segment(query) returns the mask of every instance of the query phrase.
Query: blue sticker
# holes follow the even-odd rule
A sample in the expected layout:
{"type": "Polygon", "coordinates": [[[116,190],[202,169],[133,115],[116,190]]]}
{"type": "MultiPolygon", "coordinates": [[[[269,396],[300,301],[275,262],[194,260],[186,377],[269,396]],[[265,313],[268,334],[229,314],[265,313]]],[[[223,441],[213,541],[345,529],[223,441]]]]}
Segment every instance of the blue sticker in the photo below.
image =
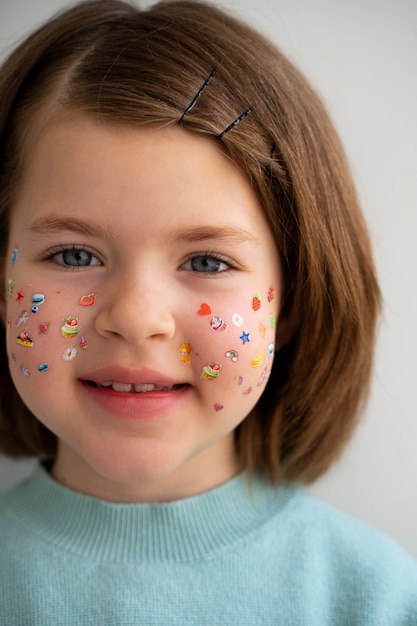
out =
{"type": "Polygon", "coordinates": [[[19,254],[19,252],[17,248],[16,248],[12,251],[11,258],[11,263],[13,264],[17,261],[19,254]]]}
{"type": "Polygon", "coordinates": [[[241,341],[242,339],[243,344],[250,342],[250,333],[249,333],[243,331],[242,335],[240,337],[241,341]]]}
{"type": "Polygon", "coordinates": [[[37,313],[39,310],[39,306],[43,304],[45,301],[45,297],[43,294],[37,293],[39,294],[34,294],[32,297],[32,310],[31,308],[32,313],[37,313]]]}

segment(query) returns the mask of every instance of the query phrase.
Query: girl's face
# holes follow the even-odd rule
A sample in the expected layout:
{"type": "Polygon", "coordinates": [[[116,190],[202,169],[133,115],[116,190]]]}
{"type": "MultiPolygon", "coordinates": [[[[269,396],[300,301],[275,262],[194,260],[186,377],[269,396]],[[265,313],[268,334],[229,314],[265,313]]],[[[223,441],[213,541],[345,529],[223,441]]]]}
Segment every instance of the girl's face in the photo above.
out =
{"type": "Polygon", "coordinates": [[[95,124],[86,117],[76,116],[69,120],[47,125],[32,141],[26,155],[26,168],[12,213],[7,266],[5,319],[11,374],[21,397],[36,417],[58,436],[58,453],[53,472],[56,478],[74,489],[109,500],[166,500],[188,496],[211,488],[233,476],[237,468],[232,432],[257,403],[266,385],[273,361],[277,319],[282,291],[279,257],[259,200],[247,180],[214,141],[191,134],[177,126],[158,130],[95,124]]]}

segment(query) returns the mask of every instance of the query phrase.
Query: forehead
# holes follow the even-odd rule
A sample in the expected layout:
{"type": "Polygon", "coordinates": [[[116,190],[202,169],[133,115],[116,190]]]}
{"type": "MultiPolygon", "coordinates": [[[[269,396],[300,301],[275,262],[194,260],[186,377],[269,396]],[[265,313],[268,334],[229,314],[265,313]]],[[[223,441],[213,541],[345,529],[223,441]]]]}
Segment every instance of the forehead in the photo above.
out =
{"type": "Polygon", "coordinates": [[[226,154],[219,141],[189,132],[177,125],[161,128],[103,123],[98,123],[86,116],[76,115],[63,119],[55,119],[43,125],[28,145],[20,187],[11,215],[11,237],[14,241],[40,234],[44,236],[65,230],[70,223],[72,232],[89,231],[107,239],[130,241],[133,237],[150,247],[185,241],[206,241],[208,246],[221,241],[234,245],[250,242],[260,261],[264,253],[268,256],[268,265],[279,265],[276,245],[259,199],[246,176],[226,154]]]}

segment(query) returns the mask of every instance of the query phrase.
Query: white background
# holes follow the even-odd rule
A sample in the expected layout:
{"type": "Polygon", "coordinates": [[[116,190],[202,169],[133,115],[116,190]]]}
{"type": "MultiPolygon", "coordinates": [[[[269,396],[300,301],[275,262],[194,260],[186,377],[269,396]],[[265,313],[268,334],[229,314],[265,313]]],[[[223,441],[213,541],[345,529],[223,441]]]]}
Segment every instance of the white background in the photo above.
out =
{"type": "MultiPolygon", "coordinates": [[[[349,157],[373,240],[379,275],[385,302],[371,399],[360,428],[342,458],[328,475],[311,488],[314,493],[341,509],[390,534],[417,558],[417,369],[415,355],[417,348],[417,76],[417,1],[412,0],[225,0],[217,3],[238,14],[269,36],[304,72],[322,96],[341,136],[349,157]]],[[[65,0],[0,0],[0,53],[3,57],[14,43],[58,10],[69,5],[65,0]]],[[[14,462],[0,457],[0,490],[15,482],[33,466],[30,462],[14,462]]],[[[141,6],[152,4],[143,0],[141,6]]]]}

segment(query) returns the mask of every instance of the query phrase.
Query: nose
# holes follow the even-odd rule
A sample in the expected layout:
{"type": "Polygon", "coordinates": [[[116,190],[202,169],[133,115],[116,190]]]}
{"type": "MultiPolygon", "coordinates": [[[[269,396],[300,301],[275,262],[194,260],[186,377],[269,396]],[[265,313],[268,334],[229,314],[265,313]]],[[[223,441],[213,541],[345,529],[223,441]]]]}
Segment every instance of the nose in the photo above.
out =
{"type": "Polygon", "coordinates": [[[107,338],[117,336],[132,344],[140,344],[151,338],[169,339],[173,337],[176,329],[173,297],[175,297],[173,288],[166,285],[148,272],[140,276],[131,272],[126,272],[126,274],[118,273],[111,282],[104,285],[98,297],[96,306],[100,306],[95,322],[96,331],[102,336],[107,338]]]}

